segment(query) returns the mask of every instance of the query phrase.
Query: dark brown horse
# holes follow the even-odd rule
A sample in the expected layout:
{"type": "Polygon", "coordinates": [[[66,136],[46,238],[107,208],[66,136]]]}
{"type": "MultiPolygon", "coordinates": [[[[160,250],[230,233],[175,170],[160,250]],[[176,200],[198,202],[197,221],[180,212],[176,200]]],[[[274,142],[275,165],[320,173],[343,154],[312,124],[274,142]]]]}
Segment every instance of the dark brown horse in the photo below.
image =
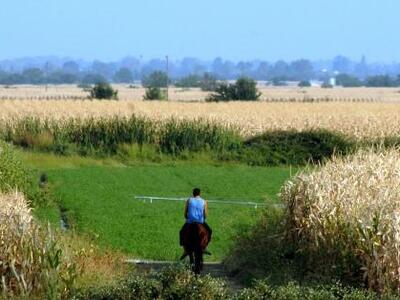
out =
{"type": "Polygon", "coordinates": [[[187,255],[190,259],[190,263],[195,273],[199,275],[202,270],[203,266],[203,253],[207,247],[209,242],[208,237],[208,233],[206,229],[202,224],[197,223],[189,224],[184,234],[183,245],[186,255],[182,256],[181,260],[187,255]]]}

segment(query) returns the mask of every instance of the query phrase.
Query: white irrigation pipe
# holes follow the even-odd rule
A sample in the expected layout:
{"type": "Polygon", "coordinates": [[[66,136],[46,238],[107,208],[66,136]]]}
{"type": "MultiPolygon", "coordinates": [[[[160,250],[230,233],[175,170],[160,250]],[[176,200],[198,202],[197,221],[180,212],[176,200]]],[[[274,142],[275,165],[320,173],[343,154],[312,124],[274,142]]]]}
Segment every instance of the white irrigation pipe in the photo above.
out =
{"type": "MultiPolygon", "coordinates": [[[[269,205],[265,203],[260,203],[249,201],[235,201],[211,200],[207,200],[208,203],[224,204],[233,205],[254,206],[256,210],[258,207],[277,206],[281,206],[278,204],[273,204],[269,205]]],[[[150,201],[150,203],[153,203],[153,201],[174,201],[183,202],[187,201],[188,198],[170,198],[166,197],[148,196],[135,196],[135,199],[138,200],[150,201]]]]}

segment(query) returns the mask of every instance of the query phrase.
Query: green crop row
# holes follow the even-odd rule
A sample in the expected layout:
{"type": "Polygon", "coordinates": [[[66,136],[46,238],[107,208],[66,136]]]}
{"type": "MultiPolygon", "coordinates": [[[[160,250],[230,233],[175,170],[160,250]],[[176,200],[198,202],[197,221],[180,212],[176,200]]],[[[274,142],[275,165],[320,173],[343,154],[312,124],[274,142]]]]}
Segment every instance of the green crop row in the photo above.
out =
{"type": "MultiPolygon", "coordinates": [[[[15,145],[34,150],[53,152],[62,155],[77,153],[81,155],[112,155],[121,154],[126,145],[137,145],[140,150],[149,146],[158,154],[166,154],[175,157],[196,153],[207,153],[214,159],[221,160],[238,161],[253,165],[281,165],[285,164],[302,165],[312,162],[319,162],[331,157],[333,153],[344,154],[351,152],[358,147],[360,143],[339,133],[318,129],[301,132],[293,130],[285,131],[270,131],[258,136],[247,138],[240,135],[239,128],[223,126],[208,120],[199,119],[195,120],[180,120],[176,119],[158,120],[133,115],[128,118],[121,117],[89,119],[68,119],[61,121],[52,119],[44,120],[33,118],[27,118],[0,123],[0,138],[15,145]]],[[[391,145],[397,141],[390,141],[391,145]]]]}

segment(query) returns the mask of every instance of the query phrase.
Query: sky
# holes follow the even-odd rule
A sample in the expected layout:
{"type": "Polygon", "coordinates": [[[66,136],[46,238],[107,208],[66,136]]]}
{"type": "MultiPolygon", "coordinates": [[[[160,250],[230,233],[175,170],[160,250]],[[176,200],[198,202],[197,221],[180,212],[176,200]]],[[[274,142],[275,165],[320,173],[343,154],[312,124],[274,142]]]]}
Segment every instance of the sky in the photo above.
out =
{"type": "Polygon", "coordinates": [[[0,60],[30,56],[43,56],[52,55],[85,59],[116,60],[129,55],[138,56],[144,59],[161,58],[168,54],[172,58],[195,57],[207,60],[219,57],[235,60],[263,59],[273,61],[281,59],[288,60],[306,58],[315,60],[332,58],[340,54],[358,60],[364,54],[369,61],[386,62],[400,61],[399,17],[400,1],[396,0],[232,0],[52,0],[2,0],[0,11],[0,60]]]}

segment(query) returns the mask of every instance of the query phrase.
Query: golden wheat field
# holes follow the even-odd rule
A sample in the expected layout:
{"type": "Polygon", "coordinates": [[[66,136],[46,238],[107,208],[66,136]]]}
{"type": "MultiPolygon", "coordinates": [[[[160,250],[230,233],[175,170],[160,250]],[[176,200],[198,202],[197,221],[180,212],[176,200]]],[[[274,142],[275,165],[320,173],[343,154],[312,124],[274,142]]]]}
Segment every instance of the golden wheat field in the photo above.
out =
{"type": "MultiPolygon", "coordinates": [[[[280,101],[282,102],[293,101],[320,102],[333,101],[356,102],[400,102],[400,88],[341,88],[337,87],[332,89],[314,87],[310,88],[286,87],[272,87],[259,84],[258,88],[262,94],[260,100],[274,102],[280,101]]],[[[45,86],[21,85],[23,86],[0,86],[0,100],[81,100],[88,97],[88,92],[74,85],[50,85],[46,88],[45,86]]],[[[177,101],[204,101],[209,93],[196,88],[177,88],[171,87],[169,91],[170,100],[177,101]]],[[[112,86],[118,90],[118,95],[120,100],[142,100],[145,93],[145,89],[141,87],[132,88],[130,85],[118,84],[112,86]]]]}
{"type": "Polygon", "coordinates": [[[214,103],[198,102],[194,103],[153,101],[149,102],[139,101],[121,101],[45,100],[2,100],[0,104],[0,120],[6,121],[16,118],[33,117],[58,119],[121,116],[128,116],[134,113],[154,119],[163,120],[173,117],[179,119],[193,119],[200,118],[212,120],[221,124],[238,126],[244,136],[253,135],[267,130],[290,129],[301,130],[319,128],[335,130],[356,138],[393,136],[400,134],[400,104],[392,103],[346,103],[342,102],[314,103],[294,103],[242,102],[214,103]]]}

